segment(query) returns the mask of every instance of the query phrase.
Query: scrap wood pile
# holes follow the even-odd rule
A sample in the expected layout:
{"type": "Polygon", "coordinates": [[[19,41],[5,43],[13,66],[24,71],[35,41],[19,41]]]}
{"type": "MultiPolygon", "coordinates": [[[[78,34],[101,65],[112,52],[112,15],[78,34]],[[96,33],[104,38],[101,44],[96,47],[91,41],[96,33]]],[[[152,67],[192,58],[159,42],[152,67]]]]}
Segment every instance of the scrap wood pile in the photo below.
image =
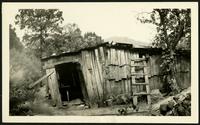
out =
{"type": "Polygon", "coordinates": [[[165,99],[164,99],[157,103],[152,106],[152,110],[151,113],[152,115],[171,116],[190,116],[191,114],[191,92],[190,88],[189,88],[185,90],[181,92],[181,93],[174,96],[171,96],[165,99]]]}

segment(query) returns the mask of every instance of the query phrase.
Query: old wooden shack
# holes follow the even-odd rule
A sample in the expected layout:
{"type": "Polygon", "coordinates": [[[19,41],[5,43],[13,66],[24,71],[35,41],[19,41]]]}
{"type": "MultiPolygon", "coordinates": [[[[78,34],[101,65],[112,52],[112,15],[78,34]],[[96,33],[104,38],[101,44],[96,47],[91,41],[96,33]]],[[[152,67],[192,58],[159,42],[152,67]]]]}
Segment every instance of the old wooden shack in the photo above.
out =
{"type": "MultiPolygon", "coordinates": [[[[139,68],[132,70],[131,66],[140,64],[136,60],[144,60],[146,64],[146,72],[148,75],[149,86],[150,90],[154,89],[158,89],[162,90],[164,85],[161,80],[160,66],[161,62],[161,54],[162,50],[155,48],[134,48],[132,44],[116,43],[103,43],[103,44],[93,47],[82,49],[76,52],[67,52],[42,58],[43,63],[43,67],[48,75],[48,84],[51,96],[53,100],[57,105],[61,105],[62,101],[71,100],[78,98],[83,99],[91,103],[97,103],[102,102],[110,96],[113,96],[121,94],[126,94],[131,95],[133,91],[137,91],[132,87],[132,77],[137,69],[137,73],[142,73],[143,71],[139,68]]],[[[185,88],[191,85],[191,72],[190,51],[179,51],[176,61],[177,76],[177,80],[180,87],[185,88]]],[[[135,76],[135,80],[141,83],[144,79],[142,74],[135,76]]],[[[146,88],[143,86],[135,86],[141,91],[146,88]]]]}

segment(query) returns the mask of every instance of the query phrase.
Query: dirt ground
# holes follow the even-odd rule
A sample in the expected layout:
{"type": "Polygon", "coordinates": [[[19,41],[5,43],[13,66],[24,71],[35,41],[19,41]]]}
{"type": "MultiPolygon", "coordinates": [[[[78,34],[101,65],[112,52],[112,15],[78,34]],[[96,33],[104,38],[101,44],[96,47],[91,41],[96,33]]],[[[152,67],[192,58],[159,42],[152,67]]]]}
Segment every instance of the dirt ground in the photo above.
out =
{"type": "MultiPolygon", "coordinates": [[[[78,109],[77,107],[71,108],[73,107],[69,108],[63,107],[59,108],[46,105],[43,105],[42,110],[37,111],[33,114],[35,115],[50,116],[48,115],[65,116],[109,116],[111,115],[120,116],[118,109],[120,109],[124,107],[123,105],[119,106],[106,107],[98,108],[82,109],[78,109]]],[[[147,111],[143,111],[141,110],[137,112],[132,110],[133,109],[128,109],[127,114],[127,115],[144,116],[148,116],[151,114],[147,111]]]]}
{"type": "MultiPolygon", "coordinates": [[[[126,106],[124,105],[117,105],[106,107],[95,108],[91,108],[85,109],[83,106],[79,105],[74,105],[58,107],[53,107],[50,102],[46,101],[40,101],[42,102],[38,102],[32,105],[32,110],[31,114],[35,116],[37,115],[38,116],[109,116],[111,115],[120,116],[120,112],[119,114],[118,110],[123,108],[126,106]]],[[[140,104],[140,107],[138,111],[133,110],[131,107],[127,108],[127,114],[125,115],[145,116],[149,116],[151,113],[145,108],[148,106],[140,104]]]]}
{"type": "MultiPolygon", "coordinates": [[[[73,102],[73,104],[71,104],[68,102],[67,101],[67,106],[63,106],[59,108],[57,107],[53,107],[51,101],[40,95],[45,95],[45,89],[44,87],[39,89],[41,90],[37,93],[36,97],[37,97],[35,101],[31,106],[32,111],[29,113],[33,115],[46,116],[50,116],[54,115],[59,116],[96,116],[119,115],[121,114],[117,111],[120,109],[125,107],[125,105],[116,105],[108,107],[92,108],[88,108],[86,109],[82,106],[80,101],[73,102]],[[77,105],[77,102],[78,103],[80,104],[77,105]],[[75,104],[76,103],[76,105],[72,105],[75,104]]],[[[140,107],[138,112],[134,111],[133,110],[132,108],[128,108],[127,111],[127,115],[134,115],[147,116],[151,114],[146,110],[146,107],[148,106],[140,104],[140,107]]]]}

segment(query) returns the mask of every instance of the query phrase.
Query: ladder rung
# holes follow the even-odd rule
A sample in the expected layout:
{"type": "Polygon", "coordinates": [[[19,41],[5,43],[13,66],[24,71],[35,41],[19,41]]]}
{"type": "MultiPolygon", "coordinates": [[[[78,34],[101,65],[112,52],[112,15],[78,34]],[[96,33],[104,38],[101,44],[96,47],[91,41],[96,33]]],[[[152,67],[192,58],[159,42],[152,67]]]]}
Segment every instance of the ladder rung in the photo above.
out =
{"type": "Polygon", "coordinates": [[[131,67],[147,67],[147,65],[131,65],[131,67]]]}
{"type": "Polygon", "coordinates": [[[133,93],[133,96],[144,95],[150,95],[150,93],[144,92],[140,92],[138,93],[133,93]]]}
{"type": "Polygon", "coordinates": [[[147,58],[136,58],[138,59],[133,59],[130,61],[137,61],[135,62],[143,61],[147,60],[147,58]]]}
{"type": "Polygon", "coordinates": [[[141,76],[139,75],[143,76],[148,75],[147,73],[136,73],[135,72],[131,73],[132,76],[136,75],[141,76]]]}
{"type": "Polygon", "coordinates": [[[133,83],[132,85],[134,86],[141,85],[149,85],[149,83],[133,83]]]}

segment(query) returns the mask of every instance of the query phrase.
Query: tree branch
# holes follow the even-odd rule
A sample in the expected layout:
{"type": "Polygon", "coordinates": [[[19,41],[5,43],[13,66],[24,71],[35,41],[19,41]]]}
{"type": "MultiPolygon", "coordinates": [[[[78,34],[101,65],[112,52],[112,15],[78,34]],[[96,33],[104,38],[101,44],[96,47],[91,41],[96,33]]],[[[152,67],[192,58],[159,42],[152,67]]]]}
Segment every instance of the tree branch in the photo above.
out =
{"type": "Polygon", "coordinates": [[[180,40],[184,35],[184,28],[183,21],[181,21],[179,15],[180,17],[180,13],[177,14],[178,24],[178,34],[175,39],[173,43],[173,47],[172,45],[173,49],[175,49],[177,45],[180,40]]]}
{"type": "Polygon", "coordinates": [[[156,9],[156,10],[159,14],[160,18],[160,26],[163,26],[163,31],[165,38],[166,43],[169,48],[170,44],[168,38],[166,25],[165,20],[166,15],[162,12],[161,11],[160,9],[156,9]]]}

